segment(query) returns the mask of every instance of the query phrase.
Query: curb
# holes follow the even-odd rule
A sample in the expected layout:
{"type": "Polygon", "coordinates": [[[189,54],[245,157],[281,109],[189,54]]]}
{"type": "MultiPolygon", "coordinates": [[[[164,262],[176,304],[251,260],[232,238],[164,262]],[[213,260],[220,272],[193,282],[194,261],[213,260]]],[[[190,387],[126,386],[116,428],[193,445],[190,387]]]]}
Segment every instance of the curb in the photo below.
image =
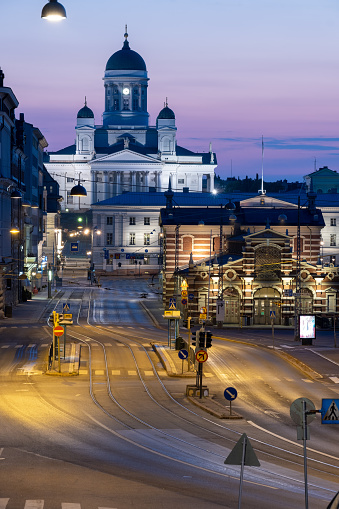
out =
{"type": "Polygon", "coordinates": [[[155,327],[159,329],[163,329],[162,328],[157,320],[152,313],[145,304],[144,302],[140,301],[140,304],[145,311],[148,315],[152,321],[155,327]]]}
{"type": "Polygon", "coordinates": [[[215,400],[204,397],[202,399],[198,398],[194,398],[190,396],[186,396],[187,400],[196,406],[200,408],[210,414],[218,418],[223,419],[228,419],[235,420],[244,419],[241,415],[233,411],[231,416],[229,412],[229,409],[225,407],[216,401],[215,400]]]}

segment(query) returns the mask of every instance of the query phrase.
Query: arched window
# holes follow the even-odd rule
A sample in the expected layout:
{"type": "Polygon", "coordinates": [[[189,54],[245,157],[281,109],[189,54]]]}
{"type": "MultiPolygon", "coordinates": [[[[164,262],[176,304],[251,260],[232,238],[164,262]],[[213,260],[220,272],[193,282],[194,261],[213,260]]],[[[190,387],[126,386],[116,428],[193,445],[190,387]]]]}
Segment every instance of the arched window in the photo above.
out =
{"type": "Polygon", "coordinates": [[[265,280],[274,280],[279,279],[280,275],[281,265],[281,254],[279,249],[273,246],[260,246],[255,251],[255,270],[258,279],[265,280]]]}
{"type": "Polygon", "coordinates": [[[84,151],[88,151],[89,149],[89,139],[86,135],[85,137],[83,137],[81,141],[82,145],[82,150],[84,151]]]}
{"type": "Polygon", "coordinates": [[[186,236],[184,237],[183,238],[183,252],[186,253],[190,254],[192,251],[192,237],[186,236]]]}

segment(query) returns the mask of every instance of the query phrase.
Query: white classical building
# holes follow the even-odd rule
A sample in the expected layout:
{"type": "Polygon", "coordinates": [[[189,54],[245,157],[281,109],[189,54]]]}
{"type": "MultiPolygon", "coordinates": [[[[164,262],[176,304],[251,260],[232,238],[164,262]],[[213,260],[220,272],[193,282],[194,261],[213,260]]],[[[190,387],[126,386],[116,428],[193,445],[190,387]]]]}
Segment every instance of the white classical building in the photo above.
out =
{"type": "Polygon", "coordinates": [[[96,125],[92,111],[86,104],[78,111],[75,144],[49,154],[45,162],[46,169],[60,185],[60,193],[63,197],[62,209],[74,210],[89,208],[93,204],[127,192],[163,192],[167,189],[170,176],[173,190],[182,191],[186,188],[194,192],[211,192],[214,188],[214,171],[216,167],[216,157],[212,150],[211,144],[206,152],[196,153],[177,145],[177,130],[174,112],[167,106],[167,100],[156,121],[156,126],[149,126],[149,115],[147,111],[147,101],[148,75],[145,62],[138,53],[130,49],[127,32],[122,49],[114,53],[108,60],[104,74],[105,106],[102,125],[96,125]],[[87,197],[81,199],[70,196],[71,188],[80,181],[87,191],[87,197]]]}

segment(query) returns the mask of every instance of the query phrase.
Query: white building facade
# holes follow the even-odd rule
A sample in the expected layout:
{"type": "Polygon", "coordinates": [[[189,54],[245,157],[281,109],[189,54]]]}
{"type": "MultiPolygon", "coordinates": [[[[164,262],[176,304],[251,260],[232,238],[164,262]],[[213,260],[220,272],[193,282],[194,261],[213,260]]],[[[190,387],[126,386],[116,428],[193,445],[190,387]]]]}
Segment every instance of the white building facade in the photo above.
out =
{"type": "Polygon", "coordinates": [[[167,101],[158,116],[155,126],[149,126],[149,116],[147,106],[148,72],[143,58],[129,47],[128,34],[125,32],[125,39],[122,49],[114,53],[108,60],[104,76],[105,108],[102,125],[96,125],[93,113],[85,100],[85,106],[78,111],[75,144],[48,155],[45,165],[52,177],[59,183],[60,193],[63,197],[62,210],[75,210],[90,208],[92,204],[117,196],[125,192],[163,192],[167,189],[170,176],[173,190],[182,191],[186,188],[194,192],[212,192],[214,188],[214,171],[216,167],[216,157],[211,147],[206,152],[196,153],[177,145],[177,130],[174,112],[167,106],[167,101]],[[87,189],[87,196],[81,199],[70,196],[71,189],[79,181],[87,189]]]}

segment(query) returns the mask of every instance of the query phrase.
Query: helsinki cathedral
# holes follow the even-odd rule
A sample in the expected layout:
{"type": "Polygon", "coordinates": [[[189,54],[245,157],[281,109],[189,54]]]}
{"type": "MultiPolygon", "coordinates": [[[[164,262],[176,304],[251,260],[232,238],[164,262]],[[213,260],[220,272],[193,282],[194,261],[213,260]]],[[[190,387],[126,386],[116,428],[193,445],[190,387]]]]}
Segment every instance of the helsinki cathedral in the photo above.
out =
{"type": "Polygon", "coordinates": [[[164,192],[168,187],[169,179],[173,190],[191,192],[212,192],[214,188],[214,173],[216,166],[216,156],[212,151],[211,143],[207,152],[197,153],[178,145],[176,139],[177,131],[175,114],[166,102],[157,117],[155,126],[149,125],[148,101],[148,73],[144,59],[135,51],[130,48],[126,26],[122,49],[115,52],[107,61],[104,76],[105,110],[102,116],[102,125],[97,125],[92,111],[86,101],[77,114],[74,144],[57,151],[46,154],[44,163],[50,175],[58,181],[63,198],[62,209],[74,210],[90,208],[91,205],[126,192],[164,192]],[[71,195],[72,188],[79,183],[86,189],[87,195],[80,200],[71,195]]]}

